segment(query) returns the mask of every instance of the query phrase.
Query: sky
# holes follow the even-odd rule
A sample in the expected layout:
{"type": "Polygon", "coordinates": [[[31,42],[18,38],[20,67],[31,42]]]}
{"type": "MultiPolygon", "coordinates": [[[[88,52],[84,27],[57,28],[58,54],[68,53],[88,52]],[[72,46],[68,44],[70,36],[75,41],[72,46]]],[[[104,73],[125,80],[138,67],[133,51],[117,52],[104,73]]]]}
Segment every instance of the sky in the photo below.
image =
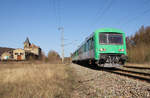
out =
{"type": "Polygon", "coordinates": [[[150,26],[150,0],[0,0],[0,47],[23,48],[23,43],[28,36],[31,43],[41,47],[44,53],[47,54],[50,50],[54,50],[61,55],[61,31],[57,28],[64,27],[64,42],[65,46],[64,48],[65,52],[65,56],[70,56],[70,53],[74,52],[77,48],[85,39],[87,37],[93,32],[98,29],[103,28],[115,28],[120,29],[126,33],[126,36],[130,36],[134,34],[142,25],[146,26],[150,26]]]}

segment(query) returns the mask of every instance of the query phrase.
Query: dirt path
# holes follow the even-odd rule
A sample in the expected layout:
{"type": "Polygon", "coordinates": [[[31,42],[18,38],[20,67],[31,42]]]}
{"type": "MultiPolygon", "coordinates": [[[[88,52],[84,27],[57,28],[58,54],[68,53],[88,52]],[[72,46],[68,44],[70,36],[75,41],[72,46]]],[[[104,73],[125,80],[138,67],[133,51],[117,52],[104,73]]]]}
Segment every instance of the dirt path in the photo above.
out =
{"type": "MultiPolygon", "coordinates": [[[[136,76],[134,76],[136,70],[134,68],[133,70],[134,74],[130,75],[126,75],[126,74],[130,74],[129,72],[125,73],[123,71],[127,69],[122,69],[121,72],[122,70],[121,74],[118,74],[118,70],[106,69],[103,70],[99,68],[92,67],[74,64],[71,64],[72,67],[77,75],[78,78],[76,80],[77,84],[72,95],[72,98],[94,98],[113,97],[124,97],[145,98],[150,98],[150,88],[149,73],[146,73],[146,80],[141,80],[144,78],[141,78],[135,75],[136,76]]],[[[136,72],[136,73],[140,74],[140,72],[136,72]]],[[[130,72],[132,72],[131,69],[130,72]]]]}

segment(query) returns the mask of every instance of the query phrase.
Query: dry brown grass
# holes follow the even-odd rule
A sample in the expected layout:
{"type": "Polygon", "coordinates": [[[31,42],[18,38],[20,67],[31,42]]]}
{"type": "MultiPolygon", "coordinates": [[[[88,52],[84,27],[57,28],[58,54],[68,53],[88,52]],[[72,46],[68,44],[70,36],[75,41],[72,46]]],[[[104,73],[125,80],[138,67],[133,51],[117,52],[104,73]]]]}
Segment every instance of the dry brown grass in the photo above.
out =
{"type": "Polygon", "coordinates": [[[70,75],[72,75],[68,65],[58,64],[30,64],[20,63],[16,64],[12,63],[14,64],[0,64],[0,98],[56,98],[54,97],[60,98],[58,97],[65,98],[70,97],[70,94],[72,90],[73,76],[70,75]]]}
{"type": "Polygon", "coordinates": [[[150,63],[139,64],[135,63],[126,63],[125,66],[137,67],[141,67],[150,68],[150,63]]]}
{"type": "Polygon", "coordinates": [[[150,51],[150,46],[142,44],[143,45],[136,46],[138,47],[133,47],[130,49],[128,49],[128,54],[129,62],[134,63],[146,63],[150,61],[150,53],[149,49],[150,51]]]}

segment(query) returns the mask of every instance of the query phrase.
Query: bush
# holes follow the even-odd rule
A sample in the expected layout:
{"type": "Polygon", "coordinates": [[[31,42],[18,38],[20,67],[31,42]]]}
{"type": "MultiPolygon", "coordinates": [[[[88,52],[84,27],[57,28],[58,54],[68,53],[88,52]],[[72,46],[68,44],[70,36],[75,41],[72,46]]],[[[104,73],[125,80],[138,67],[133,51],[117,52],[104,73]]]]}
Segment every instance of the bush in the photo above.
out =
{"type": "Polygon", "coordinates": [[[51,50],[50,52],[49,50],[48,57],[48,62],[53,63],[61,63],[61,58],[59,54],[55,51],[51,50]]]}
{"type": "Polygon", "coordinates": [[[42,62],[46,62],[47,61],[47,57],[43,51],[42,50],[40,59],[42,62]]]}

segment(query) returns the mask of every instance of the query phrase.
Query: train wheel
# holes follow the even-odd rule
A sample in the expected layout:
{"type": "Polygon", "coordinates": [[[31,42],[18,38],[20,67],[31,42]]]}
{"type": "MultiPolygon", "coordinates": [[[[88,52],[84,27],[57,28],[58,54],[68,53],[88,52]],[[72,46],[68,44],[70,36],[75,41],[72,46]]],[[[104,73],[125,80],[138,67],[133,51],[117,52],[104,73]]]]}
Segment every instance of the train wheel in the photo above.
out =
{"type": "Polygon", "coordinates": [[[91,59],[90,61],[89,59],[88,61],[91,66],[92,62],[91,59]]]}

